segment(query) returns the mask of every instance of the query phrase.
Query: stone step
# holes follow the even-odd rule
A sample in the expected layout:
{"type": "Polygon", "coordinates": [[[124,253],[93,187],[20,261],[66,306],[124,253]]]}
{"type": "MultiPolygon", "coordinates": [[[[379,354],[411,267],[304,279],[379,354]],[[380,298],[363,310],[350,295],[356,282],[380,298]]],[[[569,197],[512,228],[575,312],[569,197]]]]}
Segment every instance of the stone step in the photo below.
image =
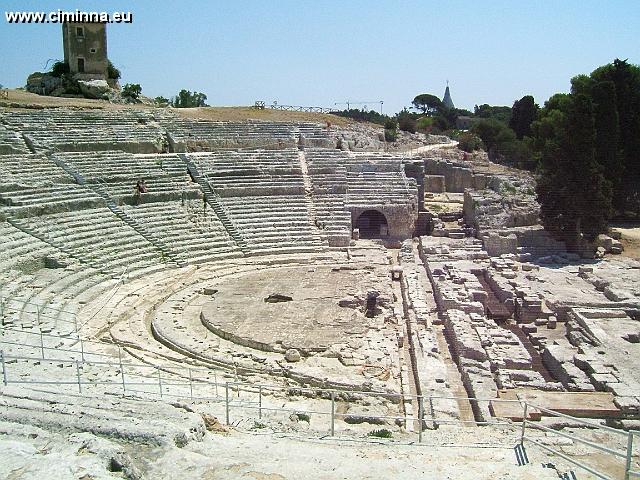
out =
{"type": "Polygon", "coordinates": [[[0,388],[0,402],[3,412],[3,420],[20,424],[37,426],[44,429],[89,432],[99,435],[128,441],[135,440],[154,445],[169,444],[183,446],[192,441],[200,441],[204,436],[206,430],[201,416],[163,402],[127,399],[101,395],[95,397],[88,395],[82,396],[65,394],[61,392],[34,391],[6,386],[0,388]]]}

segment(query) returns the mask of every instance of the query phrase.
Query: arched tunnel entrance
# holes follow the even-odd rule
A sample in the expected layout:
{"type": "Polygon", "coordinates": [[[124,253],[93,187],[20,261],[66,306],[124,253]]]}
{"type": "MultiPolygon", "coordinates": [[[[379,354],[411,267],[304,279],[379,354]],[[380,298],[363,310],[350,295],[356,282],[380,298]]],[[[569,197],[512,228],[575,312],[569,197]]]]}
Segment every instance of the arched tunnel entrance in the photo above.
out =
{"type": "Polygon", "coordinates": [[[358,228],[360,233],[360,238],[380,238],[388,236],[389,232],[387,220],[383,213],[376,210],[366,210],[360,215],[355,223],[355,228],[358,228]]]}

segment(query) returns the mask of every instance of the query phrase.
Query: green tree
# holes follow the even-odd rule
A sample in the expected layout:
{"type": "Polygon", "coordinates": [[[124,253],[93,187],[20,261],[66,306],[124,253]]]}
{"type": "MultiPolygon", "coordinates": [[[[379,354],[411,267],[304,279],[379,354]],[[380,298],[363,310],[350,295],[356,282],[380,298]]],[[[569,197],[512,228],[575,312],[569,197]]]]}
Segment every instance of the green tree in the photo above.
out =
{"type": "Polygon", "coordinates": [[[416,130],[424,133],[428,133],[431,132],[433,127],[435,123],[435,119],[432,117],[428,117],[424,116],[419,118],[416,122],[416,130]]]}
{"type": "Polygon", "coordinates": [[[128,83],[123,86],[122,91],[122,96],[129,100],[134,101],[138,100],[139,96],[141,95],[142,89],[139,84],[130,84],[128,83]]]}
{"type": "Polygon", "coordinates": [[[570,245],[576,245],[581,234],[588,239],[593,239],[598,234],[606,230],[611,211],[611,189],[596,159],[596,137],[593,104],[587,95],[580,94],[567,96],[558,96],[545,106],[545,110],[552,106],[555,112],[546,111],[544,117],[534,128],[539,132],[544,127],[543,147],[536,188],[537,196],[541,206],[541,219],[545,228],[564,240],[570,245]]]}
{"type": "Polygon", "coordinates": [[[619,149],[619,157],[622,164],[621,169],[624,173],[620,186],[620,191],[615,194],[620,197],[615,203],[626,210],[635,212],[635,216],[640,216],[640,66],[630,64],[625,60],[616,59],[611,63],[598,68],[591,73],[590,77],[595,82],[612,81],[615,87],[616,110],[618,115],[619,149]]]}
{"type": "Polygon", "coordinates": [[[389,118],[385,121],[384,128],[384,134],[386,142],[395,142],[397,138],[398,132],[398,121],[394,118],[389,118]]]}
{"type": "Polygon", "coordinates": [[[490,158],[494,157],[498,144],[498,136],[507,127],[502,123],[494,119],[483,119],[473,124],[470,131],[481,139],[490,158]]]}
{"type": "Polygon", "coordinates": [[[603,167],[605,176],[610,182],[615,193],[612,200],[615,207],[620,210],[625,207],[625,197],[623,193],[623,173],[624,167],[619,146],[619,118],[616,103],[616,95],[614,82],[609,81],[601,81],[592,86],[591,94],[594,104],[594,117],[596,134],[595,145],[595,151],[596,161],[603,167]]]}
{"type": "Polygon", "coordinates": [[[524,136],[531,136],[531,124],[536,118],[538,113],[539,107],[535,102],[533,96],[527,95],[518,100],[515,101],[512,108],[511,117],[509,121],[509,126],[515,133],[517,138],[521,141],[524,136]]]}
{"type": "Polygon", "coordinates": [[[422,111],[423,114],[427,115],[431,115],[444,109],[442,102],[437,96],[430,94],[420,94],[413,99],[412,104],[416,109],[422,111]]]}
{"type": "Polygon", "coordinates": [[[50,74],[54,77],[58,77],[59,78],[66,74],[70,73],[70,68],[68,63],[63,61],[56,61],[52,66],[51,70],[50,74]]]}
{"type": "Polygon", "coordinates": [[[474,107],[474,115],[479,118],[492,119],[503,123],[508,124],[511,116],[511,107],[505,106],[493,106],[486,104],[482,104],[482,105],[474,107]]]}
{"type": "Polygon", "coordinates": [[[604,168],[604,174],[613,186],[613,205],[619,214],[640,217],[640,67],[629,63],[625,60],[616,59],[611,63],[597,68],[589,75],[578,75],[571,79],[571,91],[573,95],[583,94],[591,98],[594,105],[594,116],[596,132],[596,159],[604,168]]]}
{"type": "Polygon", "coordinates": [[[472,125],[470,132],[479,137],[482,141],[488,154],[489,159],[494,162],[520,168],[532,170],[535,168],[535,158],[529,144],[517,139],[515,132],[504,123],[494,119],[482,119],[472,125]]]}
{"type": "Polygon", "coordinates": [[[208,106],[205,104],[207,97],[205,94],[198,92],[192,92],[185,89],[182,89],[178,94],[172,101],[172,105],[177,108],[188,108],[208,106]]]}
{"type": "Polygon", "coordinates": [[[332,114],[360,121],[365,121],[381,125],[384,125],[385,121],[389,118],[387,115],[383,115],[373,110],[367,111],[363,109],[344,109],[346,110],[332,112],[332,114]]]}
{"type": "Polygon", "coordinates": [[[470,132],[466,132],[461,134],[458,140],[458,148],[466,152],[471,152],[482,149],[483,144],[481,139],[476,135],[470,132]]]}
{"type": "Polygon", "coordinates": [[[400,130],[412,133],[416,133],[417,123],[416,115],[411,113],[404,108],[403,111],[399,112],[397,116],[398,124],[400,130]]]}
{"type": "Polygon", "coordinates": [[[107,75],[109,79],[115,80],[119,80],[121,77],[121,73],[119,69],[114,66],[112,62],[108,59],[107,71],[107,75]]]}
{"type": "Polygon", "coordinates": [[[159,106],[167,106],[172,102],[167,98],[162,96],[158,96],[154,98],[154,102],[159,106]]]}

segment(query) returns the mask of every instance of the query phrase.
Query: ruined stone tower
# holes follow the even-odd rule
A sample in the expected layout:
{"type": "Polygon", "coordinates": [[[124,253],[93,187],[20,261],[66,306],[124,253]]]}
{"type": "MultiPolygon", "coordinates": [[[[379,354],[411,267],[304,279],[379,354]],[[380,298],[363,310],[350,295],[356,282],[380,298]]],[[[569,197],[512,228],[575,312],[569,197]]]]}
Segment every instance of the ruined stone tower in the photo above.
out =
{"type": "Polygon", "coordinates": [[[93,79],[107,79],[107,70],[108,69],[106,23],[70,22],[62,23],[63,35],[64,61],[69,65],[71,73],[75,74],[77,78],[88,80],[93,79]]]}

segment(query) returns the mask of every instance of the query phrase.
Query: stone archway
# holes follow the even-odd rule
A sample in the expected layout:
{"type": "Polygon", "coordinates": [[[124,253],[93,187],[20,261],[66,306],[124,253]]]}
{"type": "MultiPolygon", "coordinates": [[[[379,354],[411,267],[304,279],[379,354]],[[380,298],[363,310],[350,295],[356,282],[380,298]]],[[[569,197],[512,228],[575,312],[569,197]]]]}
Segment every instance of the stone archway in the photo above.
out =
{"type": "Polygon", "coordinates": [[[377,210],[371,209],[365,211],[360,214],[355,223],[355,228],[359,229],[360,238],[384,238],[389,236],[389,228],[387,220],[384,214],[377,210]]]}

